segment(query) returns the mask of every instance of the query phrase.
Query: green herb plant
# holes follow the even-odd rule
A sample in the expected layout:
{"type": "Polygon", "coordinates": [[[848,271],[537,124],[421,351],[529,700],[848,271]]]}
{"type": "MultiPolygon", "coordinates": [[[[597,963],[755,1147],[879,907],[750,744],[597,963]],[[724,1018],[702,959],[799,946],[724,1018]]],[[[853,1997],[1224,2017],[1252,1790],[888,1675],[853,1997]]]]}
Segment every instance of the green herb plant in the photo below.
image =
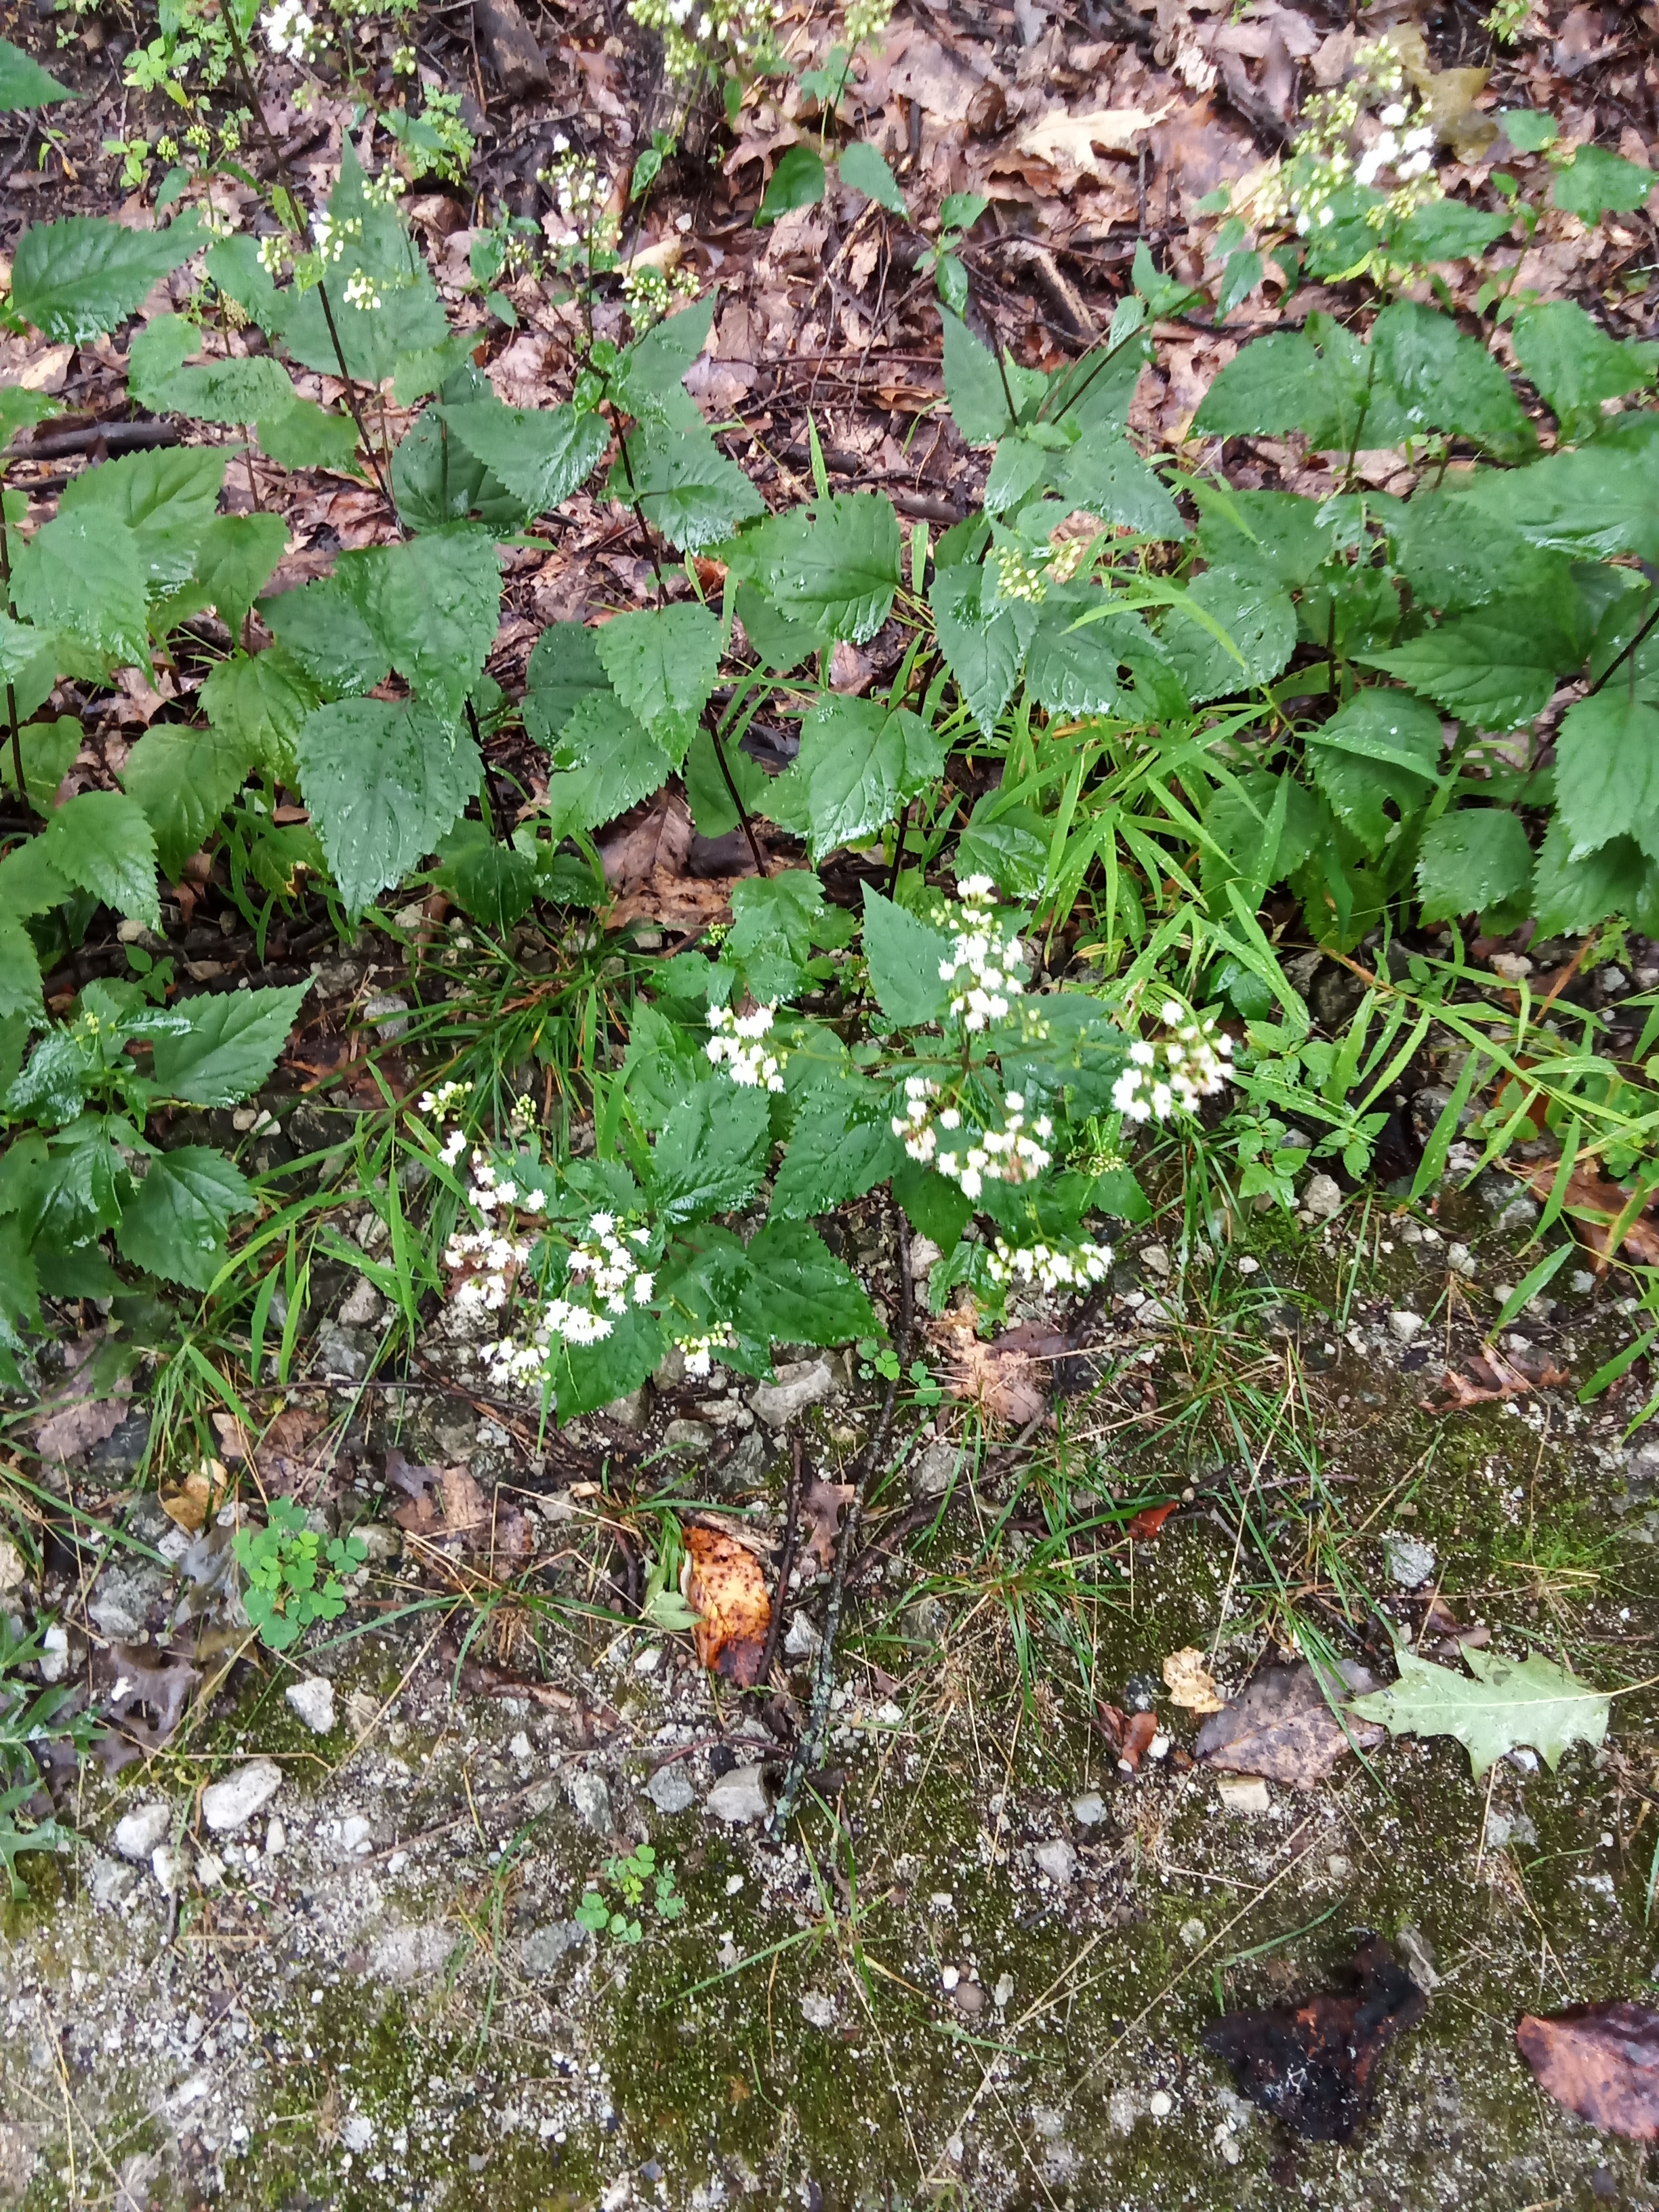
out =
{"type": "Polygon", "coordinates": [[[28,1892],[16,1868],[21,1853],[70,1847],[70,1835],[49,1813],[39,1818],[29,1809],[43,1790],[41,1747],[53,1741],[67,1745],[83,1757],[99,1733],[90,1715],[71,1711],[76,1693],[73,1686],[39,1687],[28,1680],[43,1655],[43,1630],[20,1635],[6,1609],[0,1607],[0,1855],[13,1899],[25,1898],[28,1892]]]}
{"type": "Polygon", "coordinates": [[[643,1926],[639,1912],[649,1896],[651,1908],[659,1920],[672,1922],[684,1915],[686,1899],[678,1892],[672,1863],[659,1867],[653,1845],[642,1842],[624,1857],[611,1857],[605,1863],[602,1877],[621,1900],[619,1907],[609,1905],[598,1885],[589,1885],[574,1914],[574,1920],[598,1937],[607,1935],[620,1944],[636,1945],[642,1940],[643,1926]]]}
{"type": "Polygon", "coordinates": [[[289,1498],[270,1499],[264,1528],[236,1529],[233,1536],[233,1553],[244,1575],[243,1606],[249,1621],[270,1650],[288,1650],[316,1620],[337,1619],[348,1601],[339,1577],[355,1571],[367,1558],[366,1540],[357,1534],[326,1539],[308,1524],[304,1510],[289,1498]]]}

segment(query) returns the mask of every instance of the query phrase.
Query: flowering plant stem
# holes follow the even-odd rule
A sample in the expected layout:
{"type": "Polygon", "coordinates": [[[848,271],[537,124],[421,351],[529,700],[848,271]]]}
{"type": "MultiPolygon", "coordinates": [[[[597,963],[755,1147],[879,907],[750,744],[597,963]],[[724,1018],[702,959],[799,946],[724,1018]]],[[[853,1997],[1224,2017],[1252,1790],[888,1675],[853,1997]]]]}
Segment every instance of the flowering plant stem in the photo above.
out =
{"type": "MultiPolygon", "coordinates": [[[[5,708],[19,803],[27,818],[34,812],[25,784],[21,744],[20,722],[14,684],[9,677],[5,684],[5,708]]],[[[11,577],[8,526],[4,513],[4,471],[0,468],[0,608],[9,618],[12,609],[11,577]]]]}

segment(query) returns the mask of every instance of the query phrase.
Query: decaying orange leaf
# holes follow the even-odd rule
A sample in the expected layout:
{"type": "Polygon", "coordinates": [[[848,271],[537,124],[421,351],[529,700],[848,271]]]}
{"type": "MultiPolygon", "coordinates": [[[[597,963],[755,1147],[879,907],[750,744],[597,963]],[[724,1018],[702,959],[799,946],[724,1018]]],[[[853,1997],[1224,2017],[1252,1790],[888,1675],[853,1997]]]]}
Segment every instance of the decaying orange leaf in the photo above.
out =
{"type": "Polygon", "coordinates": [[[1427,1410],[1437,1415],[1487,1402],[1499,1402],[1545,1388],[1556,1387],[1570,1382],[1570,1376],[1547,1360],[1526,1367],[1490,1346],[1470,1360],[1467,1374],[1448,1368],[1442,1379],[1443,1398],[1424,1401],[1427,1410]]]}
{"type": "Polygon", "coordinates": [[[1042,1417],[1048,1412],[1052,1359],[1071,1349],[1064,1335],[1029,1322],[1005,1332],[988,1345],[977,1339],[972,1310],[965,1308],[946,1312],[935,1325],[935,1337],[943,1343],[949,1364],[947,1386],[953,1396],[975,1402],[988,1417],[1020,1427],[1042,1417]]]}
{"type": "Polygon", "coordinates": [[[175,1492],[157,1496],[161,1510],[176,1526],[191,1534],[204,1528],[209,1517],[223,1504],[233,1486],[225,1467],[217,1461],[208,1461],[193,1471],[175,1492]]]}
{"type": "Polygon", "coordinates": [[[1541,2087],[1559,2102],[1596,2128],[1637,2141],[1659,2141],[1659,2013],[1630,2001],[1618,2001],[1605,2004],[1576,2006],[1555,2016],[1523,2016],[1516,2027],[1516,2043],[1541,2087]]]}
{"type": "Polygon", "coordinates": [[[684,1532],[690,1565],[684,1595],[701,1617],[693,1635],[702,1663],[741,1688],[752,1686],[758,1681],[771,1620],[771,1605],[762,1565],[751,1552],[729,1537],[694,1526],[684,1532]]]}
{"type": "MultiPolygon", "coordinates": [[[[1631,1194],[1601,1174],[1599,1163],[1592,1159],[1575,1165],[1566,1184],[1563,1210],[1591,1255],[1595,1272],[1600,1275],[1620,1251],[1638,1265],[1659,1265],[1659,1227],[1640,1207],[1631,1217],[1631,1194]]],[[[1525,1185],[1540,1201],[1547,1201],[1553,1192],[1560,1162],[1559,1157],[1534,1163],[1525,1185]]]]}

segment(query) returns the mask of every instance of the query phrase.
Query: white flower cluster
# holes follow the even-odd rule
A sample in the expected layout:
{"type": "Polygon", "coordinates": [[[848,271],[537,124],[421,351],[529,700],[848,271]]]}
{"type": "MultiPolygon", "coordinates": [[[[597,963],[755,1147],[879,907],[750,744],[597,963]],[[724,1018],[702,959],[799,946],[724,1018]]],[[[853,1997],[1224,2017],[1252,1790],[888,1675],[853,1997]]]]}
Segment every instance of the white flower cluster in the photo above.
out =
{"type": "Polygon", "coordinates": [[[1023,1093],[1006,1092],[1003,1127],[964,1133],[961,1111],[952,1104],[934,1112],[932,1102],[940,1095],[940,1086],[928,1079],[912,1077],[905,1080],[906,1111],[890,1119],[893,1133],[902,1139],[908,1158],[932,1165],[958,1185],[969,1199],[977,1199],[987,1179],[1019,1184],[1042,1172],[1053,1158],[1043,1141],[1053,1134],[1053,1125],[1048,1115],[1036,1115],[1027,1134],[1023,1093]],[[942,1150],[939,1144],[939,1131],[957,1140],[942,1150]]]}
{"type": "MultiPolygon", "coordinates": [[[[502,1209],[534,1215],[544,1208],[546,1200],[540,1191],[520,1191],[514,1181],[501,1178],[483,1152],[473,1151],[468,1199],[485,1221],[477,1231],[460,1231],[453,1234],[444,1251],[445,1266],[461,1279],[452,1294],[451,1305],[462,1317],[501,1310],[509,1304],[520,1274],[531,1255],[536,1239],[515,1234],[510,1226],[489,1218],[502,1209]]],[[[460,1130],[450,1131],[441,1155],[447,1164],[453,1165],[465,1141],[460,1130]]]]}
{"type": "Polygon", "coordinates": [[[733,1082],[744,1087],[763,1087],[771,1092],[781,1092],[785,1088],[781,1069],[788,1058],[787,1052],[771,1050],[764,1042],[773,1025],[777,1006],[774,1003],[757,1006],[749,1015],[734,1016],[729,1007],[710,1009],[709,1024],[714,1032],[705,1048],[707,1057],[716,1068],[725,1064],[733,1082]]]}
{"type": "Polygon", "coordinates": [[[1199,1021],[1172,998],[1160,1007],[1161,1018],[1175,1034],[1158,1042],[1138,1039],[1130,1048],[1129,1062],[1115,1082],[1112,1097],[1114,1109],[1135,1122],[1166,1120],[1175,1109],[1194,1114],[1201,1097],[1218,1094],[1228,1081],[1232,1039],[1216,1029],[1217,1016],[1212,1012],[1199,1021]]]}
{"type": "Polygon", "coordinates": [[[742,64],[764,52],[771,43],[770,12],[763,0],[629,0],[629,14],[641,27],[659,32],[663,40],[665,67],[669,76],[684,81],[729,58],[742,64]]]}
{"type": "Polygon", "coordinates": [[[375,281],[365,271],[359,270],[349,276],[344,289],[343,297],[346,304],[364,312],[371,312],[380,305],[380,295],[375,281]]]}
{"type": "Polygon", "coordinates": [[[1328,227],[1335,220],[1334,197],[1350,184],[1374,189],[1381,172],[1392,167],[1397,183],[1384,207],[1373,207],[1367,218],[1380,225],[1389,214],[1403,216],[1442,193],[1432,167],[1436,135],[1425,106],[1413,112],[1405,95],[1405,71],[1401,58],[1384,39],[1356,48],[1352,73],[1345,85],[1310,100],[1290,158],[1276,174],[1264,180],[1252,196],[1257,219],[1267,225],[1289,217],[1301,236],[1328,227]],[[1356,161],[1352,149],[1364,112],[1379,100],[1381,134],[1356,161]]]}
{"type": "MultiPolygon", "coordinates": [[[[583,1348],[603,1341],[613,1333],[616,1317],[627,1315],[629,1306],[648,1304],[654,1287],[654,1273],[641,1266],[641,1251],[651,1243],[648,1229],[620,1230],[615,1214],[601,1210],[589,1218],[586,1240],[574,1247],[568,1257],[566,1292],[544,1303],[534,1317],[527,1340],[504,1340],[485,1349],[483,1358],[497,1382],[526,1382],[544,1376],[554,1340],[583,1348]]],[[[511,1185],[496,1185],[496,1198],[511,1185]]]]}
{"type": "Polygon", "coordinates": [[[362,227],[361,217],[351,217],[338,221],[327,210],[317,210],[311,217],[313,251],[325,264],[337,262],[342,258],[349,240],[361,237],[362,227]]]}
{"type": "Polygon", "coordinates": [[[696,270],[688,264],[669,270],[653,263],[635,264],[622,273],[622,289],[635,334],[638,337],[667,315],[677,301],[690,301],[697,295],[700,280],[696,270]]]}
{"type": "Polygon", "coordinates": [[[1028,1247],[1011,1247],[1000,1235],[987,1258],[987,1272],[994,1281],[1005,1285],[1017,1280],[1048,1292],[1064,1288],[1079,1289],[1106,1279],[1112,1257],[1110,1247],[1092,1244],[1054,1248],[1042,1242],[1028,1247]]]}
{"type": "Polygon", "coordinates": [[[1431,167],[1437,133],[1432,125],[1421,125],[1400,131],[1407,120],[1407,108],[1397,100],[1384,107],[1378,117],[1384,128],[1356,164],[1355,178],[1362,186],[1371,187],[1382,169],[1392,167],[1400,180],[1404,183],[1425,175],[1431,167]]]}
{"type": "Polygon", "coordinates": [[[962,1017],[965,1029],[975,1032],[1008,1017],[1011,1000],[1022,994],[1024,985],[1013,970],[1024,962],[1024,949],[1018,934],[1000,939],[992,911],[997,889],[988,876],[974,875],[958,883],[958,897],[965,926],[954,933],[951,957],[939,962],[939,980],[952,984],[965,973],[969,984],[951,1000],[950,1012],[962,1017]]]}
{"type": "MultiPolygon", "coordinates": [[[[472,1083],[448,1079],[434,1090],[424,1091],[417,1102],[417,1111],[422,1115],[436,1121],[443,1119],[473,1092],[472,1083]]],[[[447,1133],[439,1155],[445,1167],[453,1167],[465,1146],[465,1133],[459,1127],[451,1127],[447,1133]]]]}
{"type": "Polygon", "coordinates": [[[1094,541],[1093,535],[1068,538],[1052,547],[1024,547],[1011,542],[996,546],[992,556],[995,569],[997,597],[1042,605],[1052,587],[1071,581],[1082,567],[1094,541]]]}
{"type": "Polygon", "coordinates": [[[732,1346],[734,1340],[730,1328],[723,1328],[707,1334],[678,1337],[673,1340],[684,1357],[685,1376],[696,1379],[706,1379],[709,1375],[714,1359],[732,1346]]]}
{"type": "Polygon", "coordinates": [[[538,173],[538,179],[552,195],[555,208],[544,220],[544,230],[552,246],[578,246],[592,237],[596,245],[607,243],[604,225],[605,210],[611,191],[611,179],[593,158],[572,150],[562,131],[555,135],[552,143],[556,159],[538,173]]]}
{"type": "Polygon", "coordinates": [[[268,47],[277,57],[304,63],[320,43],[320,32],[301,0],[279,0],[262,15],[260,27],[268,47]]]}

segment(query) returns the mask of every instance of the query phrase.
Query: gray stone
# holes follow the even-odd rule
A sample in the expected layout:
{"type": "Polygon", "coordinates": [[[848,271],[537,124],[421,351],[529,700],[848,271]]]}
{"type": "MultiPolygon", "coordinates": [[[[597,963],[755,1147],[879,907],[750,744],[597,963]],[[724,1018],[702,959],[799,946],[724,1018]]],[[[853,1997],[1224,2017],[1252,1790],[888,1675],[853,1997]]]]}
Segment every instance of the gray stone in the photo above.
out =
{"type": "Polygon", "coordinates": [[[88,1617],[102,1635],[114,1642],[138,1642],[167,1622],[176,1579],[169,1568],[155,1561],[123,1557],[112,1561],[99,1575],[88,1604],[88,1617]]]}
{"type": "Polygon", "coordinates": [[[754,1413],[771,1427],[782,1428],[788,1420],[814,1404],[821,1403],[833,1394],[838,1385],[836,1367],[826,1356],[777,1366],[775,1382],[758,1384],[749,1399],[754,1413]]]}
{"type": "Polygon", "coordinates": [[[1066,1888],[1075,1875],[1078,1865],[1078,1855],[1073,1845],[1063,1838],[1054,1838],[1038,1845],[1034,1855],[1037,1867],[1058,1888],[1066,1888]]]}
{"type": "Polygon", "coordinates": [[[376,1350],[374,1338],[365,1330],[330,1322],[319,1331],[317,1341],[317,1363],[324,1378],[347,1382],[361,1382],[368,1375],[376,1350]]]}
{"type": "Polygon", "coordinates": [[[362,1010],[362,1019],[375,1024],[381,1036],[390,1041],[403,1037],[408,1030],[410,1010],[409,1000],[397,994],[388,992],[372,994],[364,1001],[362,1010]]]}
{"type": "Polygon", "coordinates": [[[792,1618],[783,1646],[786,1656],[799,1662],[809,1660],[818,1651],[823,1641],[821,1632],[805,1612],[798,1610],[792,1618]]]}
{"type": "Polygon", "coordinates": [[[594,1834],[609,1838],[614,1832],[616,1824],[608,1784],[602,1773],[580,1769],[570,1776],[566,1787],[569,1800],[579,1818],[594,1834]]]}
{"type": "Polygon", "coordinates": [[[1644,1443],[1627,1452],[1625,1459],[1626,1489],[1632,1501],[1644,1501],[1659,1495],[1659,1444],[1644,1443]]]}
{"type": "Polygon", "coordinates": [[[1390,1578],[1401,1588],[1413,1590],[1432,1577],[1438,1557],[1433,1547],[1421,1539],[1392,1531],[1383,1535],[1384,1562],[1390,1578]]]}
{"type": "Polygon", "coordinates": [[[124,1859],[140,1863],[149,1859],[158,1844],[167,1836],[173,1821],[173,1808],[166,1801],[155,1801],[128,1811],[117,1824],[112,1838],[113,1847],[124,1859]]]}
{"type": "Polygon", "coordinates": [[[371,1521],[359,1525],[353,1533],[363,1540],[368,1564],[386,1564],[398,1558],[404,1547],[403,1534],[394,1525],[371,1521]]]}
{"type": "Polygon", "coordinates": [[[1388,1317],[1389,1328],[1396,1340],[1403,1345],[1409,1345],[1416,1339],[1425,1325],[1423,1316],[1407,1310],[1392,1311],[1388,1317]]]}
{"type": "Polygon", "coordinates": [[[201,1796],[201,1814],[208,1826],[217,1833],[233,1833],[242,1827],[270,1802],[282,1785],[282,1770],[270,1759],[254,1759],[206,1789],[201,1796]]]}
{"type": "Polygon", "coordinates": [[[1153,1243],[1144,1248],[1139,1255],[1142,1267],[1159,1279],[1167,1279],[1171,1273],[1171,1259],[1167,1249],[1160,1243],[1153,1243]]]}
{"type": "Polygon", "coordinates": [[[1218,1795],[1223,1809],[1236,1815],[1258,1817],[1271,1812],[1272,1800],[1267,1781],[1258,1776],[1222,1772],[1216,1776],[1218,1795]]]}
{"type": "Polygon", "coordinates": [[[677,1760],[658,1769],[647,1783],[645,1793],[659,1813],[666,1816],[673,1816],[689,1810],[696,1802],[696,1792],[686,1772],[684,1760],[677,1760]]]}
{"type": "Polygon", "coordinates": [[[1492,1850],[1501,1850],[1512,1842],[1526,1845],[1535,1845],[1539,1840],[1535,1825],[1528,1814],[1519,1810],[1510,1814],[1492,1806],[1486,1813],[1484,1828],[1485,1848],[1492,1850]]]}
{"type": "Polygon", "coordinates": [[[1301,1207],[1318,1219],[1332,1219],[1341,1211],[1343,1198],[1340,1187],[1328,1174],[1317,1173],[1310,1176],[1302,1195],[1301,1207]]]}
{"type": "Polygon", "coordinates": [[[334,1684],[326,1678],[317,1675],[289,1685],[285,1691],[285,1701],[308,1729],[313,1733],[323,1736],[331,1732],[336,1725],[334,1684]]]}
{"type": "Polygon", "coordinates": [[[644,1427],[649,1413],[649,1400],[647,1388],[642,1384],[634,1391],[608,1403],[600,1409],[605,1417],[629,1431],[637,1431],[644,1427]]]}
{"type": "Polygon", "coordinates": [[[106,1906],[122,1905],[132,1893],[138,1881],[137,1868],[100,1853],[94,1858],[87,1874],[88,1887],[95,1904],[106,1906]]]}
{"type": "Polygon", "coordinates": [[[1466,1279],[1473,1279],[1477,1273],[1477,1263],[1468,1246],[1462,1242],[1455,1242],[1449,1247],[1446,1256],[1446,1264],[1450,1270],[1466,1279]]]}
{"type": "Polygon", "coordinates": [[[1081,1826],[1089,1826],[1101,1824],[1107,1818],[1107,1808],[1104,1799],[1097,1792],[1088,1792],[1073,1799],[1072,1809],[1074,1817],[1081,1826]]]}
{"type": "Polygon", "coordinates": [[[802,2015],[810,2025],[823,2031],[834,2027],[837,2016],[837,2008],[834,1996],[822,1991],[809,1990],[803,1993],[800,2002],[802,2015]]]}
{"type": "Polygon", "coordinates": [[[528,1932],[519,1942],[519,1957],[521,1971],[534,1978],[551,1974],[570,1952],[580,1948],[587,1937],[588,1931],[575,1921],[562,1920],[544,1924],[528,1932]]]}
{"type": "Polygon", "coordinates": [[[183,1850],[171,1843],[161,1843],[152,1854],[150,1863],[154,1878],[164,1894],[171,1897],[179,1889],[185,1877],[186,1862],[183,1850]]]}
{"type": "Polygon", "coordinates": [[[440,1924],[397,1926],[383,1934],[373,1945],[367,1966],[368,1978],[379,1983],[404,1985],[434,1976],[443,1969],[458,1940],[457,1932],[440,1924]]]}
{"type": "Polygon", "coordinates": [[[715,1782],[704,1800],[704,1812],[716,1818],[735,1825],[764,1820],[771,1808],[760,1765],[754,1764],[735,1768],[715,1782]]]}
{"type": "Polygon", "coordinates": [[[1426,1993],[1432,1993],[1442,1980],[1437,1971],[1433,1948],[1419,1929],[1407,1924],[1399,1929],[1395,1938],[1396,1948],[1413,1980],[1426,1993]]]}
{"type": "Polygon", "coordinates": [[[950,1486],[960,1457],[959,1447],[950,1439],[938,1438],[912,1461],[908,1469],[908,1483],[913,1499],[919,1503],[944,1496],[950,1486]]]}
{"type": "Polygon", "coordinates": [[[374,1284],[365,1276],[359,1276],[349,1293],[338,1309],[337,1319],[340,1324],[354,1328],[370,1328],[379,1320],[381,1309],[380,1297],[374,1284]]]}
{"type": "Polygon", "coordinates": [[[670,1422],[665,1430],[663,1442],[665,1449],[699,1456],[708,1454],[714,1441],[715,1431],[706,1423],[686,1419],[676,1419],[670,1422]]]}
{"type": "Polygon", "coordinates": [[[106,1479],[135,1474],[142,1463],[148,1447],[150,1423],[149,1409],[146,1406],[127,1413],[113,1431],[90,1449],[85,1461],[88,1472],[106,1479]]]}

